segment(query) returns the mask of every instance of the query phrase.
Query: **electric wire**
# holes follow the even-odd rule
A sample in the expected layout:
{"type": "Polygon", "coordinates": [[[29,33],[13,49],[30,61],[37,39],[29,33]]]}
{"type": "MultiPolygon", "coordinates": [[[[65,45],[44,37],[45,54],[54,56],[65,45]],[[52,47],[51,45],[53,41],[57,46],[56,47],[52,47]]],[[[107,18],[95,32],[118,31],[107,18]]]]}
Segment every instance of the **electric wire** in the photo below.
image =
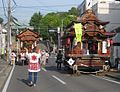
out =
{"type": "MultiPolygon", "coordinates": [[[[43,5],[43,6],[22,6],[22,5],[18,5],[15,0],[12,0],[14,4],[14,6],[12,8],[13,11],[15,8],[24,8],[25,9],[26,8],[26,9],[35,9],[35,8],[40,8],[40,10],[43,10],[43,11],[53,11],[53,12],[58,12],[58,10],[54,10],[54,9],[49,9],[50,7],[52,8],[53,7],[54,8],[54,7],[58,7],[59,8],[59,7],[77,6],[77,4],[62,4],[62,5],[43,5]],[[45,7],[46,9],[44,9],[45,7]],[[48,9],[47,8],[48,8],[48,9]]],[[[8,8],[4,6],[4,8],[8,8]]],[[[3,7],[0,7],[0,8],[3,8],[3,7]]],[[[3,1],[3,0],[2,0],[3,1]]],[[[5,9],[4,10],[5,10],[5,9]]]]}
{"type": "MultiPolygon", "coordinates": [[[[19,5],[15,3],[15,4],[17,7],[18,8],[38,8],[43,7],[47,8],[54,7],[52,8],[57,7],[64,7],[73,6],[77,6],[77,4],[68,4],[64,5],[66,4],[62,5],[50,5],[38,6],[25,6],[19,5]]],[[[4,8],[2,7],[0,7],[0,8],[4,8]]]]}
{"type": "Polygon", "coordinates": [[[17,7],[17,4],[15,0],[12,0],[14,4],[12,7],[12,11],[13,10],[17,7]]]}
{"type": "Polygon", "coordinates": [[[4,2],[4,0],[2,0],[2,7],[3,5],[2,9],[3,8],[4,15],[7,19],[6,8],[4,2]]]}
{"type": "Polygon", "coordinates": [[[64,7],[73,6],[77,6],[77,4],[65,4],[63,5],[50,5],[38,6],[24,6],[18,5],[18,8],[34,8],[45,7],[49,7],[47,8],[52,7],[64,7]]]}

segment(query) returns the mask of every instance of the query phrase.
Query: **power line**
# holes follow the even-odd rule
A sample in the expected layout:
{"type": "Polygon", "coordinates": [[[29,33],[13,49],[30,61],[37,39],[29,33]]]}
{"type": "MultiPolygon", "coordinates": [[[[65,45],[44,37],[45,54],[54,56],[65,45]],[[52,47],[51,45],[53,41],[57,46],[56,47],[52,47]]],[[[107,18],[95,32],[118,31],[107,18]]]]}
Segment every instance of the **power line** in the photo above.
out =
{"type": "Polygon", "coordinates": [[[16,7],[17,5],[17,4],[15,0],[12,0],[14,4],[12,8],[13,11],[16,7]]]}
{"type": "MultiPolygon", "coordinates": [[[[1,8],[3,8],[5,18],[6,17],[7,19],[7,14],[6,14],[8,6],[7,8],[5,5],[4,0],[2,0],[2,7],[0,7],[1,8]]],[[[11,6],[11,10],[14,10],[15,9],[17,5],[15,1],[16,0],[12,0],[14,4],[12,8],[11,6]]]]}
{"type": "Polygon", "coordinates": [[[17,2],[16,4],[15,0],[13,0],[14,3],[17,7],[17,2]]]}
{"type": "Polygon", "coordinates": [[[7,18],[6,10],[5,5],[3,0],[2,1],[2,3],[3,7],[2,7],[4,12],[4,16],[7,18]]]}
{"type": "Polygon", "coordinates": [[[40,6],[22,6],[18,5],[17,8],[34,8],[45,7],[45,8],[48,7],[46,8],[53,7],[63,7],[74,6],[78,6],[75,4],[69,4],[65,5],[52,5],[40,6]]]}
{"type": "MultiPolygon", "coordinates": [[[[77,4],[70,4],[58,5],[50,5],[38,6],[25,6],[17,5],[16,3],[17,8],[35,8],[46,7],[44,8],[48,7],[46,8],[53,7],[64,7],[73,6],[77,6],[77,4]]],[[[4,8],[2,7],[0,7],[0,8],[4,8]]]]}
{"type": "MultiPolygon", "coordinates": [[[[40,8],[40,10],[49,11],[58,12],[58,10],[48,9],[43,9],[44,8],[57,7],[64,7],[73,6],[77,6],[77,4],[69,4],[55,5],[50,5],[36,6],[23,6],[19,5],[14,1],[16,0],[13,0],[13,2],[15,5],[14,4],[15,8],[24,8],[29,9],[40,8]],[[42,10],[41,8],[42,7],[42,10]]],[[[7,8],[8,7],[3,6],[5,7],[3,8],[7,8]]],[[[4,7],[0,7],[1,8],[2,8],[4,7]]],[[[13,11],[13,6],[12,9],[13,11]]],[[[4,0],[2,0],[2,1],[3,1],[4,0]]]]}

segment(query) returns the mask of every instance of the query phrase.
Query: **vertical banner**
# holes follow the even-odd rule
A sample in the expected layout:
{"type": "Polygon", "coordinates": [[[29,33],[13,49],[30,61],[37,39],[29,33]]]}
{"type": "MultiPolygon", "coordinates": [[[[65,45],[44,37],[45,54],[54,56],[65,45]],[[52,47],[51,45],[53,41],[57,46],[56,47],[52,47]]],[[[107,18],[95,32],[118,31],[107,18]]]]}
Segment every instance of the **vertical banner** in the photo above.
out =
{"type": "Polygon", "coordinates": [[[3,56],[4,52],[4,48],[2,46],[2,52],[1,52],[3,56]]]}
{"type": "Polygon", "coordinates": [[[36,48],[37,44],[36,41],[35,41],[34,45],[36,48]]]}
{"type": "Polygon", "coordinates": [[[21,49],[23,46],[23,42],[21,42],[21,49]]]}
{"type": "Polygon", "coordinates": [[[107,39],[107,47],[110,47],[110,39],[107,39]]]}
{"type": "Polygon", "coordinates": [[[107,43],[108,42],[104,41],[102,43],[102,53],[107,53],[107,43]]]}
{"type": "Polygon", "coordinates": [[[32,43],[32,48],[33,50],[34,46],[32,43]]]}
{"type": "Polygon", "coordinates": [[[77,42],[81,42],[82,34],[82,24],[80,23],[75,23],[74,25],[76,37],[77,42]]]}

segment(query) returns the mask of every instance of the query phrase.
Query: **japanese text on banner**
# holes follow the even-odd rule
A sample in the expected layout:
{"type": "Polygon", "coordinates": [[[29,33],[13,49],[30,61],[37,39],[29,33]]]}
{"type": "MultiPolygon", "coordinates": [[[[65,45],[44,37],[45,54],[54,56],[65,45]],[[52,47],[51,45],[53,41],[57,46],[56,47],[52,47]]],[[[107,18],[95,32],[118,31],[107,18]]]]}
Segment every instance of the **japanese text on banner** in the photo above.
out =
{"type": "Polygon", "coordinates": [[[74,25],[76,37],[77,42],[81,42],[82,34],[82,24],[80,23],[75,23],[74,25]]]}

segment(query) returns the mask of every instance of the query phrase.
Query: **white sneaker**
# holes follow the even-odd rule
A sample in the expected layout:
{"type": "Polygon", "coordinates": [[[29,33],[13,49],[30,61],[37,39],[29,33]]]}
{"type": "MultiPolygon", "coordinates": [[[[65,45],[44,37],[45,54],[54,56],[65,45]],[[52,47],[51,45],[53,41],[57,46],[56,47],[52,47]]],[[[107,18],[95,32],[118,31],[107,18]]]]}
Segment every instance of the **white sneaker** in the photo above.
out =
{"type": "Polygon", "coordinates": [[[33,86],[36,86],[36,84],[33,84],[33,86]]]}

